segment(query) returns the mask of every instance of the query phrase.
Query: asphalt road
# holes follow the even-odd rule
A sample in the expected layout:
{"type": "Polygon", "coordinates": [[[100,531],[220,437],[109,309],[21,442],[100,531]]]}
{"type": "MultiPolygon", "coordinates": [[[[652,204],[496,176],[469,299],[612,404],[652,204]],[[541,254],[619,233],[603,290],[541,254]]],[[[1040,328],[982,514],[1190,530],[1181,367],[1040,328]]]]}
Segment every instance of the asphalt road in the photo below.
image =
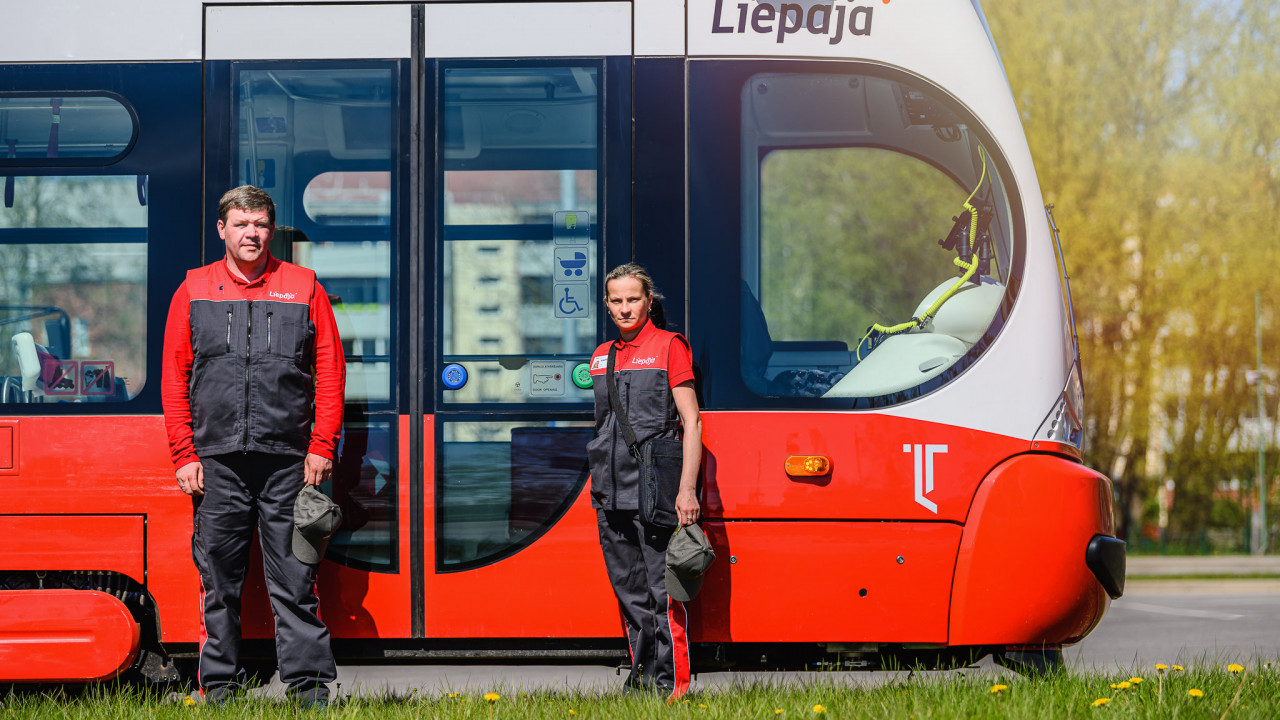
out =
{"type": "Polygon", "coordinates": [[[1114,602],[1099,626],[1083,641],[1065,651],[1068,667],[1105,669],[1130,667],[1149,668],[1157,663],[1178,664],[1188,667],[1205,663],[1224,665],[1228,663],[1258,660],[1280,660],[1280,580],[1150,580],[1128,581],[1123,598],[1114,602]]]}
{"type": "MultiPolygon", "coordinates": [[[[1114,603],[1098,627],[1082,643],[1064,650],[1068,669],[1079,670],[1148,672],[1157,662],[1191,667],[1263,660],[1280,660],[1280,579],[1222,580],[1129,579],[1124,597],[1114,603]]],[[[617,690],[622,680],[611,667],[581,666],[344,665],[339,667],[340,694],[416,696],[436,697],[448,692],[511,694],[531,690],[589,691],[594,692],[617,690]]],[[[815,675],[802,673],[717,673],[698,673],[693,687],[712,690],[761,681],[785,683],[812,680],[815,675]]],[[[821,677],[857,685],[885,683],[906,673],[877,671],[825,674],[821,677]]],[[[971,672],[1003,672],[987,657],[971,672]]],[[[263,691],[279,697],[285,688],[276,679],[263,691]]]]}

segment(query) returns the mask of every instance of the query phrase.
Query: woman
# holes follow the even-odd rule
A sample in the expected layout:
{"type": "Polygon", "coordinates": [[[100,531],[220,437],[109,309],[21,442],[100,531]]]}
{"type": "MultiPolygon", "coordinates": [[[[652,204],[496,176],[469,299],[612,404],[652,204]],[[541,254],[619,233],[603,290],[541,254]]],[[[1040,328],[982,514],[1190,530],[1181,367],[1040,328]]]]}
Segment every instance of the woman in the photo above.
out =
{"type": "Polygon", "coordinates": [[[595,349],[590,367],[594,383],[596,437],[588,445],[592,479],[592,503],[597,512],[600,539],[607,569],[626,624],[632,664],[624,689],[657,692],[679,699],[689,688],[689,654],[686,634],[687,618],[684,605],[668,596],[665,583],[665,553],[672,530],[644,525],[639,516],[639,466],[630,453],[610,403],[607,378],[610,347],[617,348],[614,367],[618,397],[640,444],[652,437],[683,437],[683,466],[675,508],[678,522],[684,526],[698,521],[697,477],[702,453],[700,415],[693,383],[691,352],[685,337],[655,327],[650,316],[655,297],[652,280],[642,266],[626,263],[612,270],[605,279],[605,305],[621,337],[595,349]]]}

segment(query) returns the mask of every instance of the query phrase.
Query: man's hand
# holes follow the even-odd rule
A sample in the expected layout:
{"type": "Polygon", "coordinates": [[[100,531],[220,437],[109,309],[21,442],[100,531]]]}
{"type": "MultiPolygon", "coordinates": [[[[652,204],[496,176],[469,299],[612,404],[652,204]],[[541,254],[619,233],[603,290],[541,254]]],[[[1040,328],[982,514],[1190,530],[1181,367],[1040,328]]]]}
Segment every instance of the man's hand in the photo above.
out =
{"type": "Polygon", "coordinates": [[[204,494],[203,469],[201,462],[197,460],[189,463],[178,469],[176,473],[179,488],[185,493],[192,496],[204,494]]]}
{"type": "Polygon", "coordinates": [[[304,468],[304,480],[307,485],[317,486],[328,480],[332,473],[333,464],[331,460],[322,456],[312,453],[308,453],[305,459],[304,468]]]}

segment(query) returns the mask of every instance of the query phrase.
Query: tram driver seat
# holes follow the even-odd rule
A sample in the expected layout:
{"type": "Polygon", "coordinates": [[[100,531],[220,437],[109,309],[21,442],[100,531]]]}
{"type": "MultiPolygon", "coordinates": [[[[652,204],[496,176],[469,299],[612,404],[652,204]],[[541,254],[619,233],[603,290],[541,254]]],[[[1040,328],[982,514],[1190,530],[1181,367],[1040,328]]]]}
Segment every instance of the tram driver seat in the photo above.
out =
{"type": "MultiPolygon", "coordinates": [[[[967,283],[938,309],[937,313],[925,327],[887,338],[850,370],[824,397],[874,397],[912,388],[942,373],[968,352],[986,333],[1004,295],[1004,285],[988,281],[981,284],[967,283]]],[[[913,313],[913,317],[920,317],[933,303],[956,283],[954,276],[937,285],[921,302],[913,313]]]]}
{"type": "Polygon", "coordinates": [[[34,397],[42,397],[44,393],[40,383],[41,372],[40,349],[30,332],[21,332],[13,335],[11,339],[11,349],[19,368],[18,378],[6,378],[4,402],[9,402],[14,390],[21,390],[17,393],[18,401],[31,402],[34,397]],[[13,388],[9,380],[17,380],[21,385],[17,388],[13,388]]]}

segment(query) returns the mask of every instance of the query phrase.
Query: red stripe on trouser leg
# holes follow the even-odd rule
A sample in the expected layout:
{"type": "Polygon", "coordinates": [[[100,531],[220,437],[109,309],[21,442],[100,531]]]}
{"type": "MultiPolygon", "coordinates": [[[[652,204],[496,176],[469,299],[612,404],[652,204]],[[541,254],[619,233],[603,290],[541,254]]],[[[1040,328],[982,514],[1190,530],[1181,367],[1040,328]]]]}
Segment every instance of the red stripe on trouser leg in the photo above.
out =
{"type": "Polygon", "coordinates": [[[681,697],[688,691],[690,684],[690,659],[687,635],[687,612],[683,603],[668,597],[668,619],[672,644],[674,671],[674,684],[671,699],[677,699],[681,697]]]}
{"type": "Polygon", "coordinates": [[[200,613],[199,645],[197,656],[197,683],[201,697],[204,697],[204,687],[201,676],[199,658],[202,656],[205,644],[208,638],[205,624],[204,613],[206,596],[206,592],[201,581],[200,604],[200,613]]]}

